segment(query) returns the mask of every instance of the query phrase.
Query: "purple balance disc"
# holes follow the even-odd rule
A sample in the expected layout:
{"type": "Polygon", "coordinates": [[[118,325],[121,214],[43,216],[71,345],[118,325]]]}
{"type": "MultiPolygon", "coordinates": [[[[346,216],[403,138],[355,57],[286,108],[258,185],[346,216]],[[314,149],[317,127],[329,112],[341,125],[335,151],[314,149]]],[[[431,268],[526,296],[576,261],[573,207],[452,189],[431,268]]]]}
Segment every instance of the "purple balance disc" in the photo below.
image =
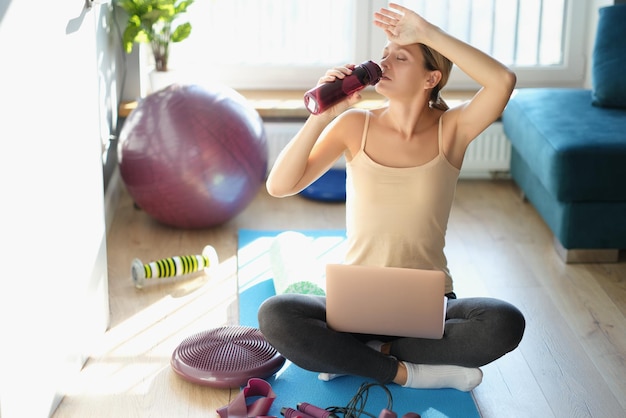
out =
{"type": "Polygon", "coordinates": [[[171,365],[174,371],[184,379],[193,383],[220,388],[235,388],[245,385],[251,377],[266,378],[277,372],[283,365],[285,360],[266,340],[258,329],[245,326],[225,326],[196,334],[183,340],[173,353],[171,360],[171,365]]]}

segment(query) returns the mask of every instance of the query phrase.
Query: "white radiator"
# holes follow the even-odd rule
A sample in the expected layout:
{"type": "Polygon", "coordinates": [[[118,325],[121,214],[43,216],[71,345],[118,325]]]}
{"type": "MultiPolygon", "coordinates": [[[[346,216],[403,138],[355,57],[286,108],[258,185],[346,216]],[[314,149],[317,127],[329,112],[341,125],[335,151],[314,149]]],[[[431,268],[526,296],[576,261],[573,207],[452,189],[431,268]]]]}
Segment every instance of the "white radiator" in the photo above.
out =
{"type": "MultiPolygon", "coordinates": [[[[495,122],[476,138],[468,147],[460,177],[466,179],[489,178],[507,176],[509,171],[510,149],[510,143],[503,132],[502,122],[495,122]]],[[[269,156],[268,161],[268,169],[272,167],[278,155],[282,149],[300,129],[302,122],[265,122],[269,156]]],[[[345,167],[343,159],[337,162],[336,167],[345,167]]]]}
{"type": "Polygon", "coordinates": [[[508,176],[510,167],[511,145],[504,132],[502,123],[498,121],[491,125],[484,131],[471,143],[466,152],[460,177],[463,178],[488,178],[508,176]]]}

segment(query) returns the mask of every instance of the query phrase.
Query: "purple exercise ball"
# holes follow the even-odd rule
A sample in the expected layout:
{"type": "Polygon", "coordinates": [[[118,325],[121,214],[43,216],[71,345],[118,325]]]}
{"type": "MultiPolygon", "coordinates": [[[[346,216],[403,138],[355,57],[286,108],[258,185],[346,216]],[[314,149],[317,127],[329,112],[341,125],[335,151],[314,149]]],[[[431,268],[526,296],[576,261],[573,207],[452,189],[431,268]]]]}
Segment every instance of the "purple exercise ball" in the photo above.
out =
{"type": "Polygon", "coordinates": [[[240,213],[256,195],[266,176],[268,154],[266,137],[262,119],[256,111],[240,94],[225,86],[202,87],[198,85],[182,85],[174,84],[143,99],[127,118],[121,131],[118,151],[120,174],[135,204],[155,219],[167,225],[183,228],[203,228],[222,224],[240,213]]]}

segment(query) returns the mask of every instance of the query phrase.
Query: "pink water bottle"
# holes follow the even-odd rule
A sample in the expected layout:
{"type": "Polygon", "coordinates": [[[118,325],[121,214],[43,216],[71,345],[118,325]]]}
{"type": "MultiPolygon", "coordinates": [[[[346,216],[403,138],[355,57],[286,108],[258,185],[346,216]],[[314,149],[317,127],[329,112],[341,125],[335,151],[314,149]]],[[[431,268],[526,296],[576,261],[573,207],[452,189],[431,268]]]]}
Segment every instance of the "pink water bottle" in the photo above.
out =
{"type": "Polygon", "coordinates": [[[367,61],[355,67],[351,74],[342,79],[336,79],[334,82],[321,84],[306,92],[304,96],[304,102],[307,109],[310,113],[317,115],[354,93],[363,89],[369,85],[375,85],[380,79],[382,75],[381,67],[372,61],[367,61]]]}

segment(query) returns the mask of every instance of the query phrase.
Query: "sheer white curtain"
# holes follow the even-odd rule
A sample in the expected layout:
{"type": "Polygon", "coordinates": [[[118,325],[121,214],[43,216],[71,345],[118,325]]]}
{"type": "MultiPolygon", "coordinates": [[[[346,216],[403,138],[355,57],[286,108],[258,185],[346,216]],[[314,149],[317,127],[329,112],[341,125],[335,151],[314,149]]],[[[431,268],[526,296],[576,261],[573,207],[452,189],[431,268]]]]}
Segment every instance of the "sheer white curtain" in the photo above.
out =
{"type": "Polygon", "coordinates": [[[196,0],[189,12],[193,28],[191,37],[179,45],[175,45],[173,60],[187,68],[193,68],[219,80],[223,80],[240,87],[259,87],[280,88],[301,87],[316,81],[326,68],[355,61],[357,40],[356,19],[358,2],[367,6],[365,1],[349,0],[196,0]]]}
{"type": "MultiPolygon", "coordinates": [[[[236,88],[300,89],[312,86],[328,67],[350,62],[357,63],[369,59],[378,60],[385,41],[383,33],[372,24],[372,12],[388,2],[377,0],[196,0],[188,14],[193,26],[192,37],[174,47],[172,62],[176,65],[193,69],[205,77],[226,83],[236,88]]],[[[402,2],[448,32],[497,58],[516,70],[520,84],[545,84],[582,79],[583,63],[581,51],[572,46],[583,42],[583,36],[574,29],[584,14],[584,2],[571,3],[565,0],[413,0],[402,2]]],[[[450,83],[452,89],[472,85],[462,74],[453,74],[450,83]]]]}

